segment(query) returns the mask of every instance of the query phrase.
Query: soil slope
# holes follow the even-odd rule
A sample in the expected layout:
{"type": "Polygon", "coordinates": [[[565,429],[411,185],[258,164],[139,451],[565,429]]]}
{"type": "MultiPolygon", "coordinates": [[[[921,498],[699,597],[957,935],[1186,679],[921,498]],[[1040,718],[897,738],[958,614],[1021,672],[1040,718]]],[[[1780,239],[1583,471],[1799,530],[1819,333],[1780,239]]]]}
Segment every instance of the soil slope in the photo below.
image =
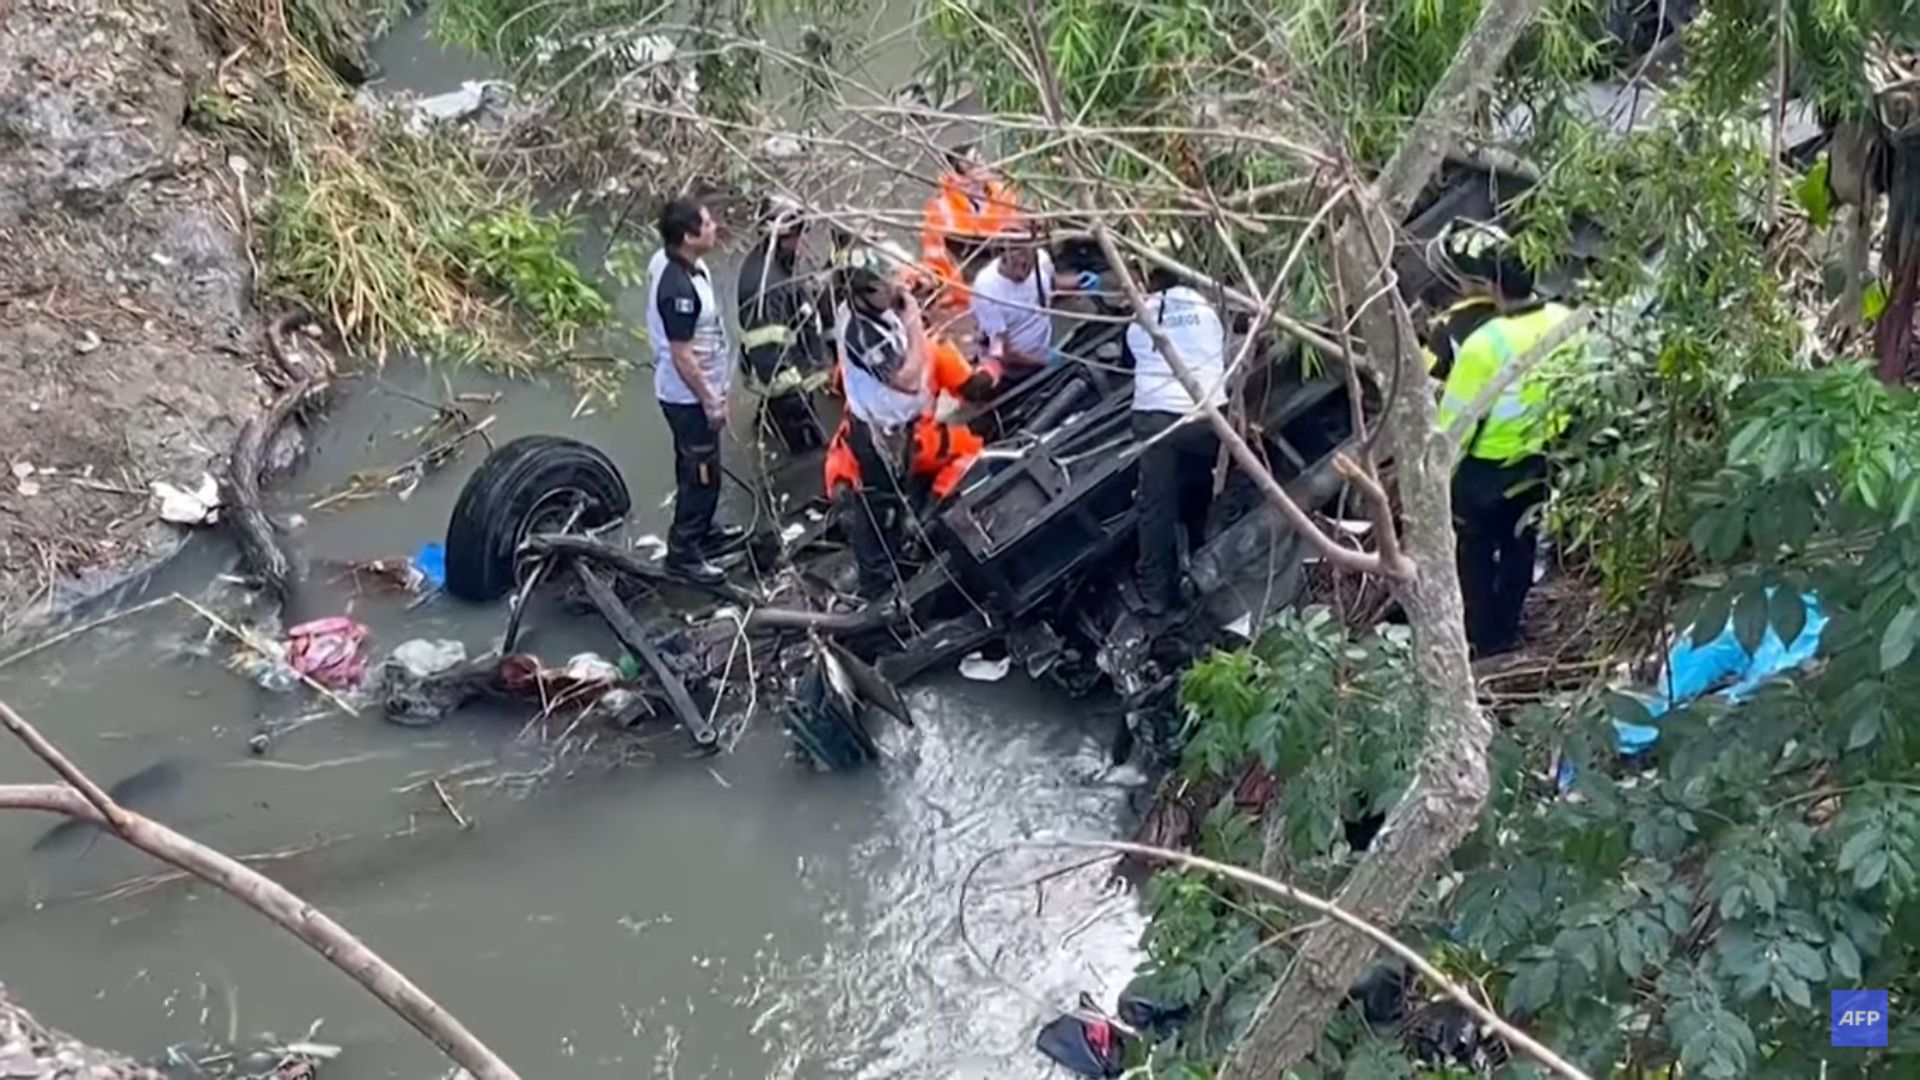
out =
{"type": "Polygon", "coordinates": [[[0,632],[89,592],[176,549],[181,531],[157,520],[147,486],[154,479],[189,484],[218,466],[240,421],[260,406],[261,389],[250,367],[261,323],[251,305],[252,275],[241,236],[236,175],[218,150],[182,126],[196,87],[211,78],[212,60],[196,37],[188,0],[15,0],[0,4],[0,632]]]}

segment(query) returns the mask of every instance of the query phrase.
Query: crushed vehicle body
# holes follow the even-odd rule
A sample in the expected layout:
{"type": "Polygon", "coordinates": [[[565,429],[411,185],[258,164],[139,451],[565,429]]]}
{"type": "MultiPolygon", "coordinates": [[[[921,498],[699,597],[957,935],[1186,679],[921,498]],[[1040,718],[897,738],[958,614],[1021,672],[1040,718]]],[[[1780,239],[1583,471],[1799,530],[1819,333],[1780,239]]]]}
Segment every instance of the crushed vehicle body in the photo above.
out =
{"type": "MultiPolygon", "coordinates": [[[[1147,616],[1134,589],[1136,446],[1122,320],[1081,322],[1062,351],[1068,358],[957,415],[987,442],[956,490],[938,500],[922,496],[910,515],[903,570],[891,596],[867,604],[851,599],[852,553],[819,489],[818,453],[790,458],[779,471],[813,485],[778,521],[761,521],[742,558],[755,584],[698,585],[678,578],[618,537],[629,503],[624,481],[604,454],[569,440],[537,435],[502,445],[469,479],[447,536],[448,591],[465,600],[514,598],[503,653],[510,651],[526,594],[544,580],[573,580],[634,655],[637,637],[649,641],[661,705],[705,743],[714,735],[705,721],[728,673],[782,679],[788,727],[815,761],[831,769],[869,759],[876,751],[862,720],[879,698],[893,697],[883,710],[911,720],[892,688],[981,650],[1001,651],[1032,677],[1048,677],[1081,694],[1103,683],[1117,694],[1129,717],[1116,756],[1144,735],[1155,752],[1171,752],[1176,675],[1198,654],[1249,639],[1273,612],[1298,600],[1313,556],[1296,533],[1237,470],[1217,469],[1203,545],[1187,553],[1188,601],[1169,615],[1147,616]],[[755,652],[752,665],[737,660],[742,641],[755,652]]],[[[1370,377],[1350,378],[1339,361],[1269,332],[1253,343],[1236,386],[1243,429],[1297,503],[1314,513],[1328,508],[1343,489],[1333,459],[1354,436],[1354,416],[1374,413],[1380,403],[1370,377]],[[1349,386],[1362,388],[1358,410],[1349,386]]],[[[1495,219],[1499,206],[1528,185],[1525,177],[1455,161],[1409,217],[1406,246],[1395,257],[1408,301],[1432,303],[1439,285],[1420,256],[1423,244],[1457,218],[1495,219]]],[[[1228,356],[1247,343],[1231,333],[1228,356]]]]}

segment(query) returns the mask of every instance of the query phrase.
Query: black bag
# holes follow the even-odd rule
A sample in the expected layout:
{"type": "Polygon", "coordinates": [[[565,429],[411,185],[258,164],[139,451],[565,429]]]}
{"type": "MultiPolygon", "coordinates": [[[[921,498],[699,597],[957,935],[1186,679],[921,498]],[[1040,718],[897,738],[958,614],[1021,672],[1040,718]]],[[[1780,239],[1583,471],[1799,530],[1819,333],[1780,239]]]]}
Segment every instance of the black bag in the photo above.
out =
{"type": "Polygon", "coordinates": [[[1041,1029],[1036,1039],[1036,1049],[1053,1061],[1077,1076],[1099,1079],[1119,1077],[1122,1073],[1122,1035],[1107,1019],[1093,1016],[1070,1014],[1055,1018],[1041,1029]]]}

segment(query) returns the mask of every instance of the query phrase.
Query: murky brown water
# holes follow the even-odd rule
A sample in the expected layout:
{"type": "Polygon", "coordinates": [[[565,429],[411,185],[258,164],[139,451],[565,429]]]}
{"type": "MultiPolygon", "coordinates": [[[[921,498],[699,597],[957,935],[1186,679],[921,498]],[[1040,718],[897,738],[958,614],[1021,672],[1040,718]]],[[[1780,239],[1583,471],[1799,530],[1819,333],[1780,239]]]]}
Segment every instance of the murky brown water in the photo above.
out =
{"type": "MultiPolygon", "coordinates": [[[[1028,1049],[1037,1024],[1084,988],[1108,999],[1129,974],[1139,925],[1130,897],[1101,895],[1098,872],[977,899],[968,926],[997,973],[974,962],[954,923],[960,881],[982,853],[1037,834],[1111,835],[1126,815],[1127,791],[1101,777],[1110,719],[1045,687],[933,677],[910,692],[922,727],[889,735],[895,759],[870,775],[819,776],[792,763],[776,722],[763,714],[731,755],[689,760],[681,734],[662,733],[654,759],[527,786],[454,786],[451,792],[475,826],[462,833],[430,792],[409,788],[424,773],[485,761],[484,773],[539,769],[547,755],[519,739],[522,715],[470,710],[431,730],[329,714],[284,737],[264,759],[245,746],[259,722],[320,711],[310,695],[265,693],[222,667],[227,648],[175,609],[134,616],[0,672],[0,692],[105,783],[165,759],[178,781],[142,805],[156,817],[234,853],[297,852],[264,867],[364,936],[485,1037],[527,1077],[1041,1077],[1048,1066],[1028,1049]]],[[[437,1052],[301,944],[210,888],[171,882],[101,899],[158,867],[105,839],[29,850],[52,821],[11,813],[0,827],[0,976],[42,1014],[87,1038],[140,1054],[265,1030],[294,1038],[322,1020],[318,1038],[346,1047],[330,1077],[436,1077],[449,1071],[437,1052]]],[[[301,508],[359,468],[390,466],[413,452],[395,433],[424,421],[425,411],[385,390],[502,389],[495,438],[550,431],[593,441],[621,463],[634,494],[636,530],[664,532],[671,450],[641,374],[621,409],[577,417],[571,391],[401,365],[352,385],[317,436],[317,450],[280,490],[286,507],[301,508]]],[[[455,637],[479,652],[498,634],[503,612],[440,599],[410,613],[399,598],[355,596],[326,561],[403,555],[440,534],[474,452],[401,501],[387,496],[316,513],[298,543],[314,564],[294,617],[349,611],[374,626],[381,652],[410,637],[455,637]]],[[[156,576],[113,599],[123,605],[176,590],[218,604],[234,598],[217,577],[233,557],[225,539],[210,536],[156,576]]],[[[534,614],[525,646],[553,658],[615,645],[598,624],[534,614]]],[[[389,46],[388,70],[412,86],[440,87],[476,72],[450,68],[405,33],[389,46]]],[[[45,770],[12,743],[0,743],[0,782],[46,780],[45,770]]],[[[988,880],[1030,879],[1058,861],[1031,852],[1011,857],[988,880]]]]}

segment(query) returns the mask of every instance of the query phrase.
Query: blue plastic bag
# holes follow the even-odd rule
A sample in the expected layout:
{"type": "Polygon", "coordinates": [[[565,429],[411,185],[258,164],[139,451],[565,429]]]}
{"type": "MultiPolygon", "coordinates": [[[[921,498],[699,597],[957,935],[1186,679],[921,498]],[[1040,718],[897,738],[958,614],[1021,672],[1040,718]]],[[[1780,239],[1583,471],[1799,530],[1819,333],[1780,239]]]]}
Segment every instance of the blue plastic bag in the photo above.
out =
{"type": "Polygon", "coordinates": [[[443,543],[436,541],[431,541],[422,545],[412,558],[412,564],[423,576],[429,586],[435,589],[443,588],[446,580],[446,555],[443,543]]]}
{"type": "MultiPolygon", "coordinates": [[[[1717,695],[1728,702],[1739,702],[1752,694],[1764,681],[1809,662],[1817,652],[1822,631],[1828,620],[1815,593],[1802,593],[1805,622],[1793,642],[1783,642],[1775,628],[1769,624],[1759,645],[1750,655],[1738,640],[1730,621],[1717,637],[1698,647],[1692,643],[1691,626],[1679,631],[1670,647],[1661,686],[1655,693],[1634,693],[1652,719],[1656,720],[1675,707],[1687,704],[1730,677],[1736,680],[1717,695]]],[[[1625,757],[1648,751],[1660,737],[1659,726],[1614,720],[1616,751],[1625,757]]],[[[1571,784],[1573,773],[1571,763],[1562,762],[1556,778],[1563,789],[1571,784]]]]}

